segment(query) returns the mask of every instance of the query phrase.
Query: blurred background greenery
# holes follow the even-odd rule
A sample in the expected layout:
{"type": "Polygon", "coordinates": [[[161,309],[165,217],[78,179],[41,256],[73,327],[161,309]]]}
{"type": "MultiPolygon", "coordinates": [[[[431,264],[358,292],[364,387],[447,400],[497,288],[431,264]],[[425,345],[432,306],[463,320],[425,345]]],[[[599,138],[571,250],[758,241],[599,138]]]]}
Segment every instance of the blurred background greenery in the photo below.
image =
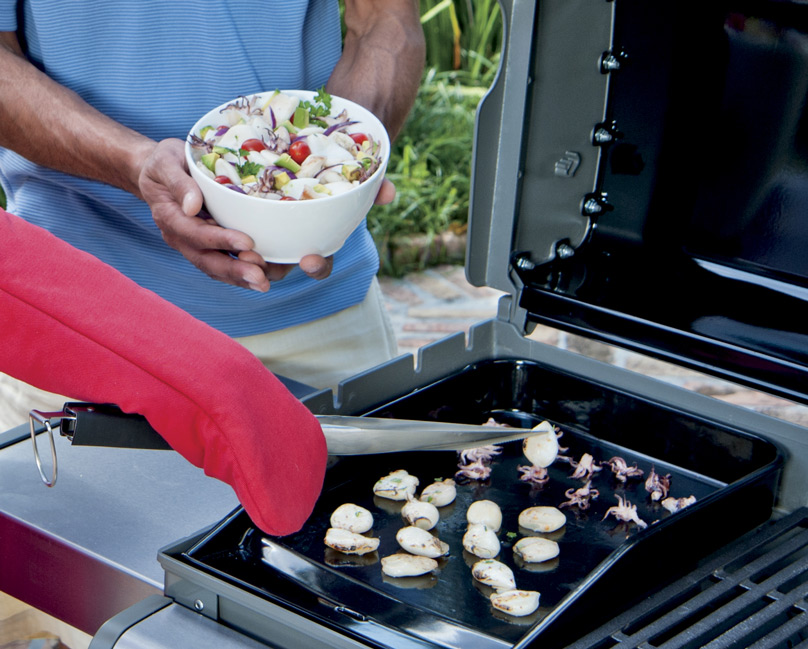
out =
{"type": "Polygon", "coordinates": [[[421,18],[426,40],[426,69],[414,108],[393,147],[387,173],[397,187],[397,197],[391,205],[374,207],[368,216],[368,226],[380,252],[383,274],[396,276],[436,264],[447,262],[463,263],[463,236],[467,223],[474,121],[477,104],[493,81],[498,69],[502,35],[502,20],[497,0],[421,0],[421,18]]]}
{"type": "MultiPolygon", "coordinates": [[[[397,197],[391,205],[374,207],[368,217],[368,226],[380,252],[383,274],[397,276],[436,264],[448,262],[463,263],[463,237],[467,223],[474,120],[477,105],[496,75],[502,38],[502,20],[497,0],[421,0],[421,18],[427,45],[426,68],[415,105],[402,131],[394,144],[387,174],[397,187],[397,197]]],[[[6,207],[5,197],[0,187],[0,205],[6,207]]]]}

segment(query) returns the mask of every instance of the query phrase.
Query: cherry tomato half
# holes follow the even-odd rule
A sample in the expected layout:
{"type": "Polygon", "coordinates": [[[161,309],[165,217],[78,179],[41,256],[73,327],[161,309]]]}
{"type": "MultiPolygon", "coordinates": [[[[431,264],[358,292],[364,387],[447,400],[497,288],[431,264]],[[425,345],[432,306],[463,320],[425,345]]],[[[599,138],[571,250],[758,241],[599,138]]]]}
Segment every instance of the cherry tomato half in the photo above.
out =
{"type": "Polygon", "coordinates": [[[284,196],[279,200],[284,201],[293,201],[298,200],[291,196],[284,196]]]}
{"type": "Polygon", "coordinates": [[[368,136],[364,133],[353,133],[349,135],[357,144],[361,146],[364,142],[369,140],[368,136]]]}
{"type": "Polygon", "coordinates": [[[301,164],[311,154],[311,150],[304,140],[298,139],[291,143],[288,152],[290,156],[296,163],[301,164]]]}
{"type": "Polygon", "coordinates": [[[215,182],[225,185],[226,184],[231,184],[232,182],[228,176],[223,175],[219,175],[214,178],[215,182]]]}
{"type": "Polygon", "coordinates": [[[252,138],[247,140],[242,143],[240,148],[247,151],[254,151],[259,152],[267,149],[267,146],[259,139],[252,138]]]}

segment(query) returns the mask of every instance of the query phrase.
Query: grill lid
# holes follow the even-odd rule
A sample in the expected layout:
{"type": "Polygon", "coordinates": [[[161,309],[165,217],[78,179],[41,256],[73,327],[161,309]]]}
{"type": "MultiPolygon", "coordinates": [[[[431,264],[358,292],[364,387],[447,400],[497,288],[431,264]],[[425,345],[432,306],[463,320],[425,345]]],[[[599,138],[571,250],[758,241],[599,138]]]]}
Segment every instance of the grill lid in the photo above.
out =
{"type": "Polygon", "coordinates": [[[538,322],[664,359],[808,404],[808,256],[804,253],[808,230],[808,4],[786,0],[725,0],[718,2],[649,3],[642,0],[551,0],[535,3],[502,2],[507,38],[499,77],[479,108],[475,144],[467,272],[471,281],[513,293],[509,318],[526,332],[538,322]]]}

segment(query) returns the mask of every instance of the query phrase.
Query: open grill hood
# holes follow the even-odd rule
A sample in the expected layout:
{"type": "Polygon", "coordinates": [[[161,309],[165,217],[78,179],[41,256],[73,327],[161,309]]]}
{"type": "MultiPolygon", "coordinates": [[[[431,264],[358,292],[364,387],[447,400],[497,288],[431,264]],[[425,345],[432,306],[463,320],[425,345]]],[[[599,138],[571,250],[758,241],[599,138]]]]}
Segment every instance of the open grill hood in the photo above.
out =
{"type": "Polygon", "coordinates": [[[494,286],[517,295],[511,319],[524,330],[538,322],[618,345],[808,404],[808,262],[805,254],[808,187],[808,14],[805,3],[774,0],[657,3],[640,0],[552,0],[508,6],[510,41],[501,76],[480,109],[477,130],[468,270],[472,282],[494,286]]]}

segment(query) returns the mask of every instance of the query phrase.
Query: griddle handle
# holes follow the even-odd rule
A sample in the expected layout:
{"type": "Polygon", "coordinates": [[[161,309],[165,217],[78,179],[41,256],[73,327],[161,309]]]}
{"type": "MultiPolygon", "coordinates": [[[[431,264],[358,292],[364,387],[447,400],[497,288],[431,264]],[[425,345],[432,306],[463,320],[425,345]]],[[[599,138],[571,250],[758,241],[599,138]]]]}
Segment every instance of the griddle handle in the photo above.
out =
{"type": "Polygon", "coordinates": [[[64,411],[67,416],[61,421],[61,433],[71,439],[72,445],[160,450],[172,450],[168,444],[142,415],[125,413],[113,404],[99,404],[71,402],[64,404],[64,411]]]}

